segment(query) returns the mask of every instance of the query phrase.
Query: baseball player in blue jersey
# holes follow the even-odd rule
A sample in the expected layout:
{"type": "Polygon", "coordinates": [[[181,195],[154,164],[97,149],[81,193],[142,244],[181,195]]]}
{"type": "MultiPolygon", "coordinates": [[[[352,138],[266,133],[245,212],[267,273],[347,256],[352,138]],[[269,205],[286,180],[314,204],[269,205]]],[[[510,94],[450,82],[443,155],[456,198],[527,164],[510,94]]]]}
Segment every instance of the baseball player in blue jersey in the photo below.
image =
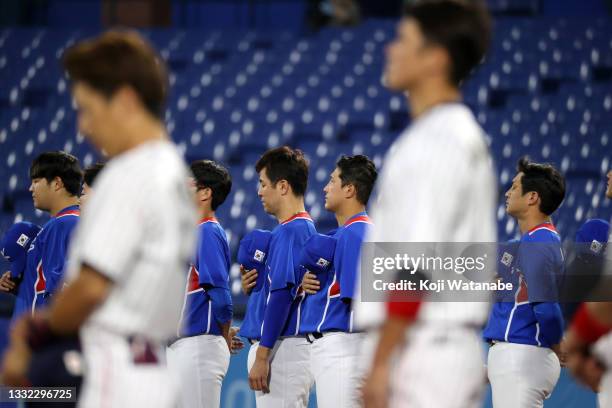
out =
{"type": "Polygon", "coordinates": [[[228,170],[212,161],[202,160],[191,163],[191,169],[194,176],[194,189],[200,218],[198,247],[194,262],[189,268],[185,298],[177,340],[167,348],[168,366],[179,376],[181,391],[181,407],[188,408],[219,407],[222,382],[229,366],[231,343],[230,327],[233,314],[232,301],[228,283],[230,263],[229,246],[225,232],[215,217],[215,211],[223,203],[230,192],[232,183],[228,170]]]}
{"type": "Polygon", "coordinates": [[[518,164],[518,172],[506,194],[506,212],[517,220],[522,236],[515,250],[501,256],[500,262],[505,268],[502,279],[513,283],[513,292],[500,301],[495,303],[483,335],[491,345],[488,356],[488,376],[492,389],[494,407],[542,407],[544,399],[550,396],[560,375],[560,344],[563,333],[564,324],[558,297],[564,273],[564,260],[560,237],[551,221],[551,216],[561,203],[565,194],[565,182],[559,172],[550,165],[531,162],[523,157],[518,164]]]}
{"type": "MultiPolygon", "coordinates": [[[[249,322],[249,327],[242,327],[240,333],[253,343],[249,351],[248,365],[250,386],[256,393],[257,407],[306,407],[313,380],[309,368],[310,344],[305,337],[299,335],[300,317],[304,295],[300,290],[299,257],[301,249],[308,238],[316,233],[314,225],[304,206],[304,198],[308,176],[308,164],[301,151],[284,146],[265,152],[256,164],[260,185],[258,193],[266,212],[273,215],[280,223],[272,232],[265,264],[263,285],[258,294],[251,293],[251,297],[265,304],[258,304],[259,310],[247,309],[245,320],[249,322]],[[253,321],[251,313],[262,313],[260,322],[253,321]]],[[[251,277],[257,279],[256,272],[251,277]]]]}
{"type": "Polygon", "coordinates": [[[335,214],[339,228],[332,233],[335,240],[335,250],[331,270],[315,275],[311,273],[304,274],[303,287],[307,295],[304,302],[300,331],[312,342],[311,359],[311,369],[315,379],[317,394],[317,406],[324,408],[354,407],[359,405],[358,389],[364,373],[357,369],[356,362],[360,359],[359,352],[363,334],[354,332],[351,303],[356,285],[361,247],[365,235],[371,223],[365,208],[377,177],[377,171],[372,161],[362,154],[355,156],[344,156],[339,159],[328,183],[325,187],[325,208],[335,214]]]}
{"type": "MultiPolygon", "coordinates": [[[[66,152],[44,152],[35,159],[30,169],[31,184],[30,188],[35,208],[49,213],[52,216],[29,246],[20,292],[23,291],[24,309],[20,308],[15,309],[13,316],[16,317],[26,310],[32,311],[46,304],[51,296],[59,289],[59,284],[62,279],[70,238],[80,216],[79,201],[79,195],[81,188],[82,172],[77,159],[66,152]]],[[[5,275],[4,279],[11,279],[5,275]]]]}

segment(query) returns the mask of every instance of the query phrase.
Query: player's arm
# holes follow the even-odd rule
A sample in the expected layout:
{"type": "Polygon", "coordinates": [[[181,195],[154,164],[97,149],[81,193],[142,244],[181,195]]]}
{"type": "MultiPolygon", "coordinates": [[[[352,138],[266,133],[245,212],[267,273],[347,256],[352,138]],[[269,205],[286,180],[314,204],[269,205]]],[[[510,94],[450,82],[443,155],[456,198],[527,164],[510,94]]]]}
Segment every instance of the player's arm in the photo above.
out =
{"type": "Polygon", "coordinates": [[[58,335],[69,335],[77,333],[79,328],[96,309],[99,306],[104,302],[113,284],[111,280],[91,267],[83,264],[77,278],[68,285],[66,289],[57,294],[49,309],[48,322],[50,331],[58,335]]]}
{"type": "Polygon", "coordinates": [[[54,224],[49,233],[47,242],[45,246],[45,251],[42,255],[42,265],[46,280],[45,292],[47,296],[55,293],[62,278],[72,227],[66,224],[60,224],[59,222],[54,224]]]}
{"type": "Polygon", "coordinates": [[[358,276],[361,248],[366,230],[366,224],[359,223],[350,226],[348,231],[342,237],[339,241],[336,247],[336,257],[337,263],[336,267],[339,271],[340,295],[343,302],[351,304],[354,294],[358,276]]]}
{"type": "Polygon", "coordinates": [[[249,374],[249,382],[252,389],[268,392],[269,359],[271,355],[271,351],[280,335],[288,317],[291,305],[294,298],[291,290],[295,285],[295,275],[294,254],[299,254],[300,248],[295,243],[294,236],[279,240],[285,248],[279,248],[269,260],[272,277],[269,300],[264,315],[262,337],[257,350],[254,364],[249,374]]]}
{"type": "Polygon", "coordinates": [[[520,258],[528,261],[521,264],[529,291],[529,300],[535,317],[539,325],[542,338],[552,345],[553,350],[560,351],[558,345],[562,339],[564,327],[564,321],[561,309],[558,302],[558,297],[555,266],[555,256],[554,251],[559,249],[555,244],[544,242],[524,242],[520,249],[520,258]]]}
{"type": "Polygon", "coordinates": [[[601,338],[612,330],[612,325],[607,321],[610,317],[606,317],[605,320],[600,318],[603,311],[612,309],[612,303],[606,302],[598,303],[583,303],[579,308],[575,315],[572,323],[565,336],[564,343],[564,350],[567,354],[567,361],[566,365],[575,377],[594,391],[598,392],[601,379],[603,375],[604,369],[602,365],[591,353],[591,346],[601,338]]]}
{"type": "Polygon", "coordinates": [[[265,310],[262,337],[257,350],[256,355],[255,362],[249,374],[249,381],[251,388],[265,393],[269,392],[268,382],[269,370],[269,361],[271,356],[271,352],[285,325],[290,309],[293,298],[291,291],[291,287],[287,286],[286,288],[274,290],[270,292],[270,298],[265,310]]]}
{"type": "Polygon", "coordinates": [[[231,347],[231,340],[229,336],[229,332],[233,315],[233,306],[227,281],[229,272],[225,262],[225,252],[223,243],[217,235],[210,229],[204,228],[201,233],[201,237],[198,248],[198,259],[199,283],[209,296],[211,300],[212,315],[216,322],[219,326],[222,334],[228,343],[228,347],[231,347]]]}

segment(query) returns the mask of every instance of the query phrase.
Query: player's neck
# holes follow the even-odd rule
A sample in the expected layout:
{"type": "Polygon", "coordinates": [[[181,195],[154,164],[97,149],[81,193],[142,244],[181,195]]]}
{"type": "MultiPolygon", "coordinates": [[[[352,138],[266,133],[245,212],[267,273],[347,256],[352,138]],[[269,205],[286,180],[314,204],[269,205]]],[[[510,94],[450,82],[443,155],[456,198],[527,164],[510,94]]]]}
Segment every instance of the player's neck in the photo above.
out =
{"type": "Polygon", "coordinates": [[[199,219],[212,218],[216,218],[215,211],[209,208],[200,208],[199,211],[199,219]]]}
{"type": "Polygon", "coordinates": [[[418,118],[431,109],[439,105],[447,103],[457,102],[461,100],[461,95],[458,89],[445,82],[443,82],[433,79],[414,87],[416,88],[410,90],[408,95],[410,110],[410,114],[413,120],[418,118]]]}
{"type": "Polygon", "coordinates": [[[305,207],[303,197],[288,197],[286,202],[281,207],[281,208],[277,214],[275,214],[279,224],[287,220],[298,213],[305,212],[305,207]]]}
{"type": "Polygon", "coordinates": [[[78,197],[74,196],[64,196],[66,197],[61,197],[56,200],[52,205],[49,211],[51,216],[55,216],[62,210],[68,207],[78,205],[79,201],[78,197]]]}
{"type": "Polygon", "coordinates": [[[358,203],[348,203],[345,207],[336,212],[335,213],[336,219],[339,227],[343,226],[348,220],[357,214],[362,213],[360,212],[365,212],[365,206],[358,203]]]}
{"type": "Polygon", "coordinates": [[[118,153],[122,153],[138,147],[143,144],[153,141],[160,140],[168,140],[168,136],[166,130],[161,122],[146,114],[142,114],[137,117],[124,124],[122,131],[122,138],[124,142],[121,147],[118,153]]]}
{"type": "Polygon", "coordinates": [[[544,214],[540,213],[535,213],[531,214],[526,214],[524,217],[517,219],[519,227],[521,234],[525,234],[532,229],[537,226],[544,223],[551,222],[550,217],[544,214]]]}

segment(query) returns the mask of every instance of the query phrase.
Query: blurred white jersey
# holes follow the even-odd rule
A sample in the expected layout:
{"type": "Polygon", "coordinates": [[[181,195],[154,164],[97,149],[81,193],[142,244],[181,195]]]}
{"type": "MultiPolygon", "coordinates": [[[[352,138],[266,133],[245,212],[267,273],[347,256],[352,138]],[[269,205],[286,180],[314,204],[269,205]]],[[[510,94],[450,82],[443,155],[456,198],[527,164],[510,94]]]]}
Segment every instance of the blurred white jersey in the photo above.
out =
{"type": "MultiPolygon", "coordinates": [[[[450,103],[436,106],[415,121],[396,141],[386,156],[371,214],[374,223],[366,242],[497,242],[495,214],[497,189],[492,162],[483,132],[469,109],[460,103],[450,103]]],[[[486,322],[490,305],[486,302],[426,302],[420,310],[418,321],[446,325],[480,325],[486,322]]],[[[380,324],[385,316],[384,303],[356,302],[356,325],[365,328],[380,324]]]]}
{"type": "Polygon", "coordinates": [[[85,330],[106,331],[123,336],[140,335],[150,340],[162,342],[175,335],[182,305],[185,283],[184,273],[195,250],[196,234],[196,211],[187,186],[188,170],[175,146],[170,141],[156,141],[147,143],[113,158],[107,165],[96,181],[95,189],[78,226],[70,255],[68,279],[74,279],[83,263],[114,281],[109,296],[89,318],[85,325],[85,330]]]}

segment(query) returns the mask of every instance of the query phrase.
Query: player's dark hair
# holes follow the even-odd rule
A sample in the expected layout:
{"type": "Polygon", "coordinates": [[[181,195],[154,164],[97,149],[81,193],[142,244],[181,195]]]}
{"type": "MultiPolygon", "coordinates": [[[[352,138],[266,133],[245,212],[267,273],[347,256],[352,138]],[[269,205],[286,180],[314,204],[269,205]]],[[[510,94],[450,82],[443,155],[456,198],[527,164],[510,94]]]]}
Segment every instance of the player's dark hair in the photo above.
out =
{"type": "Polygon", "coordinates": [[[523,195],[529,192],[537,192],[541,200],[539,208],[541,212],[547,215],[551,215],[561,204],[565,195],[565,182],[564,178],[558,170],[550,164],[533,162],[526,156],[518,160],[517,170],[523,173],[521,184],[523,195]]]}
{"type": "Polygon", "coordinates": [[[80,193],[83,174],[77,158],[63,151],[42,152],[38,157],[34,159],[30,168],[30,179],[43,178],[49,183],[58,176],[61,179],[67,192],[72,196],[76,196],[80,193]]]}
{"type": "Polygon", "coordinates": [[[82,41],[71,47],[64,54],[62,60],[64,68],[72,81],[83,82],[109,99],[123,86],[127,86],[133,89],[140,99],[146,110],[157,118],[163,118],[164,106],[168,90],[168,79],[166,66],[154,49],[138,33],[130,32],[108,31],[95,38],[82,41]]]}
{"type": "Polygon", "coordinates": [[[191,163],[191,170],[194,176],[196,183],[197,189],[210,188],[212,193],[211,209],[215,210],[225,201],[231,190],[232,184],[231,176],[226,168],[213,161],[207,160],[199,160],[191,163]]]}
{"type": "Polygon", "coordinates": [[[366,155],[343,156],[337,161],[336,166],[340,171],[340,177],[343,187],[349,184],[353,185],[357,192],[357,199],[361,204],[366,205],[373,189],[377,176],[377,171],[373,162],[366,155]]]}
{"type": "Polygon", "coordinates": [[[84,173],[83,180],[84,183],[91,187],[93,184],[99,173],[101,172],[105,165],[105,164],[100,162],[92,165],[84,169],[84,173]]]}
{"type": "Polygon", "coordinates": [[[298,149],[293,149],[287,146],[282,146],[265,152],[256,163],[255,168],[258,173],[265,169],[268,177],[274,186],[281,180],[286,180],[291,187],[294,195],[298,197],[304,196],[307,186],[309,165],[302,151],[298,149]]]}
{"type": "Polygon", "coordinates": [[[433,0],[431,1],[420,1],[408,4],[404,11],[404,17],[415,19],[427,43],[439,45],[447,50],[451,60],[450,79],[454,85],[459,85],[467,76],[482,60],[489,46],[491,33],[491,22],[489,14],[480,0],[463,1],[453,0],[433,0]]]}

